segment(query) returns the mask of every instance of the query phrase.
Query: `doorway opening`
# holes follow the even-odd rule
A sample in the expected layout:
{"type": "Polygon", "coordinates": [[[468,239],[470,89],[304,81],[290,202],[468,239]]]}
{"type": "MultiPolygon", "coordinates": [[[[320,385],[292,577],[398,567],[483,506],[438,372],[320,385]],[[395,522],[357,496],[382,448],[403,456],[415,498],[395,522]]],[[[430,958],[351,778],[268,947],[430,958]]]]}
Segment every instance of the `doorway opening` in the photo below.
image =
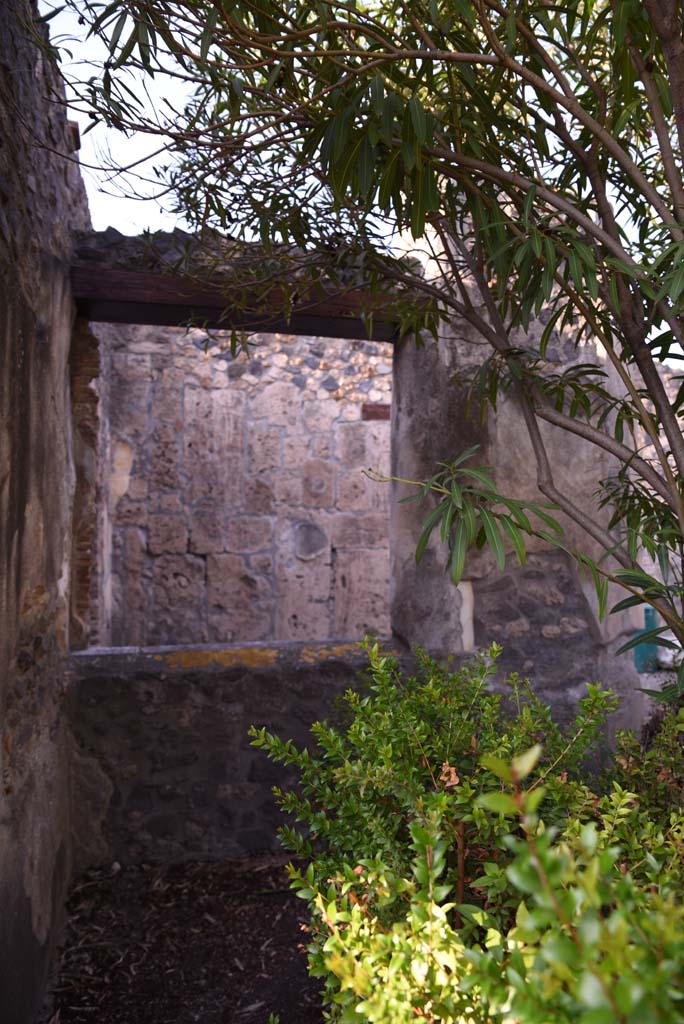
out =
{"type": "Polygon", "coordinates": [[[75,332],[91,339],[85,374],[73,374],[87,400],[74,403],[77,433],[82,430],[78,410],[90,416],[88,451],[76,479],[83,478],[74,530],[74,552],[80,551],[81,582],[76,589],[76,646],[136,646],[338,640],[390,634],[389,601],[388,488],[367,478],[367,469],[389,473],[392,343],[273,334],[250,335],[249,351],[231,357],[229,335],[171,327],[100,324],[75,332]],[[97,391],[96,425],[88,389],[97,391]],[[95,469],[93,465],[93,431],[97,431],[95,469]]]}

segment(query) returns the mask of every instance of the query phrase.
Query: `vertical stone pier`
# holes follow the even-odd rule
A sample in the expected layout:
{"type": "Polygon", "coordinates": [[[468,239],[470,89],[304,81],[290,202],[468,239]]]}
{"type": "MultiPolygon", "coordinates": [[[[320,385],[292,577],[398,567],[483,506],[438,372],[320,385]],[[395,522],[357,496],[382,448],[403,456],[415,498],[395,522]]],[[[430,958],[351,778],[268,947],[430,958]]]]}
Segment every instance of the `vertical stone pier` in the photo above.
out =
{"type": "MultiPolygon", "coordinates": [[[[530,540],[526,565],[522,567],[510,550],[504,572],[499,572],[488,549],[468,555],[463,582],[456,588],[445,568],[448,554],[436,531],[419,567],[414,560],[423,520],[435,500],[401,502],[418,489],[395,482],[390,519],[391,579],[391,619],[393,632],[410,645],[416,643],[441,656],[453,656],[497,642],[503,646],[502,670],[525,674],[559,720],[568,719],[588,682],[600,681],[616,690],[624,700],[620,723],[639,725],[644,713],[643,696],[635,691],[640,684],[629,655],[616,659],[614,652],[636,626],[626,613],[598,621],[592,581],[582,578],[571,557],[541,540],[530,540]]],[[[529,501],[546,501],[536,487],[536,465],[523,420],[512,398],[504,397],[482,422],[476,406],[468,410],[464,378],[473,362],[482,359],[482,345],[462,326],[419,349],[410,338],[395,347],[391,461],[393,477],[422,481],[433,475],[439,462],[453,458],[472,445],[480,446],[471,464],[491,466],[500,493],[529,501]]],[[[559,487],[598,519],[607,517],[597,504],[597,482],[610,474],[610,461],[584,442],[543,423],[543,433],[559,487]]],[[[577,526],[559,514],[566,530],[566,544],[599,558],[600,553],[577,526]]]]}

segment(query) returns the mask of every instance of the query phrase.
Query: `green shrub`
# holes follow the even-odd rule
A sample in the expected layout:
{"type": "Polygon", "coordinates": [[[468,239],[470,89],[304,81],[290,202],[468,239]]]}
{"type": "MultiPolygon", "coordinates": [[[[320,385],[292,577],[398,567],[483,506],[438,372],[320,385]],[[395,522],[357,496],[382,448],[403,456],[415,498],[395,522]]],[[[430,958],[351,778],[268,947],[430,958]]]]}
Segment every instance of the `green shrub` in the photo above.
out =
{"type": "MultiPolygon", "coordinates": [[[[665,808],[662,791],[651,785],[643,802],[615,779],[601,796],[582,781],[582,766],[601,740],[606,714],[616,706],[614,696],[591,685],[571,729],[561,732],[523,679],[511,675],[506,700],[487,688],[499,651],[496,647],[452,674],[420,654],[416,676],[401,681],[395,663],[369,644],[372,683],[366,695],[347,693],[348,723],[344,728],[315,724],[316,750],[302,750],[261,730],[253,730],[253,742],[276,761],[297,767],[298,790],[277,793],[280,804],[300,825],[281,830],[285,846],[310,862],[304,872],[291,868],[292,883],[312,909],[309,955],[311,973],[324,979],[329,1020],[396,1024],[419,1021],[518,1024],[670,1022],[684,1020],[684,910],[681,906],[684,854],[684,815],[665,808]]],[[[673,762],[681,719],[663,727],[653,748],[651,778],[658,779],[658,748],[667,748],[673,762]]],[[[632,741],[624,737],[617,763],[622,777],[638,769],[632,741]]]]}

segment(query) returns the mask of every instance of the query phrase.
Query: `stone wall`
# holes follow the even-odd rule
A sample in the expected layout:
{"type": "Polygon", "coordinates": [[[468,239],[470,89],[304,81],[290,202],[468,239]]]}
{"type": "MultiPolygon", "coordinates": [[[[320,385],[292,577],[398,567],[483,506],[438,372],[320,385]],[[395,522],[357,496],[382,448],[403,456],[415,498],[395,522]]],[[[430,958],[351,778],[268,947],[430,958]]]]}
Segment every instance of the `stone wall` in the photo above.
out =
{"type": "Polygon", "coordinates": [[[87,646],[89,639],[102,633],[101,619],[106,617],[107,602],[104,591],[102,546],[106,531],[102,518],[102,455],[107,453],[107,426],[105,397],[107,376],[101,361],[99,342],[86,323],[79,321],[74,326],[70,356],[70,375],[75,477],[72,528],[70,647],[78,649],[87,646]]]}
{"type": "Polygon", "coordinates": [[[89,216],[73,152],[74,137],[60,102],[60,83],[31,38],[36,10],[34,3],[10,0],[2,5],[0,39],[0,777],[0,1014],[3,1024],[29,1024],[38,1006],[70,869],[67,748],[62,709],[68,643],[71,505],[74,477],[71,448],[68,363],[72,314],[68,272],[72,228],[87,229],[89,216]]]}
{"type": "Polygon", "coordinates": [[[361,637],[366,631],[389,634],[388,486],[372,482],[363,473],[369,466],[386,474],[389,468],[389,405],[391,393],[391,348],[389,344],[272,335],[252,337],[249,350],[232,358],[229,338],[180,329],[109,326],[96,329],[111,360],[109,387],[111,459],[107,486],[113,535],[111,636],[100,635],[100,641],[121,645],[215,642],[321,640],[361,637]]]}
{"type": "Polygon", "coordinates": [[[272,786],[288,787],[296,778],[289,769],[270,763],[265,754],[249,745],[248,726],[256,725],[305,747],[311,740],[309,729],[313,720],[335,716],[335,701],[349,686],[359,686],[358,673],[368,666],[364,652],[355,644],[290,644],[159,649],[140,652],[115,650],[77,653],[72,658],[73,683],[70,693],[70,719],[78,747],[73,759],[78,798],[75,802],[75,857],[79,866],[111,862],[171,861],[188,858],[240,857],[247,853],[278,848],[277,827],[283,822],[272,795],[272,786]]]}
{"type": "MultiPolygon", "coordinates": [[[[429,505],[397,502],[412,491],[404,485],[396,484],[391,503],[391,613],[393,629],[407,643],[420,643],[435,653],[448,656],[496,642],[504,647],[501,669],[526,674],[560,721],[569,717],[587,682],[601,681],[624,697],[621,724],[639,725],[646,711],[631,656],[616,657],[614,652],[641,623],[628,612],[598,621],[592,580],[581,576],[571,558],[541,540],[530,540],[528,563],[521,568],[511,552],[503,572],[499,572],[488,549],[468,555],[463,582],[455,588],[445,567],[447,553],[435,535],[420,566],[416,567],[413,555],[429,505]]],[[[490,465],[500,493],[530,501],[545,501],[536,485],[536,463],[521,415],[511,397],[500,398],[495,415],[490,413],[483,424],[477,410],[467,408],[464,388],[454,386],[454,377],[464,375],[478,356],[476,342],[465,323],[443,334],[439,342],[418,350],[408,339],[395,349],[392,415],[392,475],[417,480],[430,477],[439,461],[447,460],[472,445],[480,445],[473,464],[490,465]]],[[[599,521],[607,519],[596,498],[597,481],[610,475],[610,461],[591,446],[544,423],[541,427],[558,486],[599,521]]],[[[566,543],[596,557],[601,553],[580,528],[559,514],[564,524],[566,543]]],[[[565,365],[577,355],[564,349],[558,337],[548,356],[565,365]]],[[[608,606],[625,595],[616,591],[608,606]]]]}

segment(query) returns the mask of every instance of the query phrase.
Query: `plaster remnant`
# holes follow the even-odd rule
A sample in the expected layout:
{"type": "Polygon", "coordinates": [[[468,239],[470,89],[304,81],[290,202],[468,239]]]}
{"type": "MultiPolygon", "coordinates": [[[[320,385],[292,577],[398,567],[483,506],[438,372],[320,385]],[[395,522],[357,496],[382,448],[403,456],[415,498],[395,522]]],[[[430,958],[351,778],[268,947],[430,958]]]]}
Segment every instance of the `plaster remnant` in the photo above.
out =
{"type": "Polygon", "coordinates": [[[329,541],[325,531],[314,523],[303,522],[298,524],[295,531],[295,552],[298,559],[303,560],[308,560],[316,557],[327,549],[329,541]]]}
{"type": "Polygon", "coordinates": [[[110,483],[110,491],[112,504],[115,508],[120,499],[128,492],[134,455],[132,444],[119,440],[112,445],[112,457],[110,483]]]}
{"type": "Polygon", "coordinates": [[[474,619],[474,599],[472,582],[468,580],[462,580],[459,585],[458,589],[461,599],[460,608],[461,640],[464,653],[475,651],[474,619]]]}

